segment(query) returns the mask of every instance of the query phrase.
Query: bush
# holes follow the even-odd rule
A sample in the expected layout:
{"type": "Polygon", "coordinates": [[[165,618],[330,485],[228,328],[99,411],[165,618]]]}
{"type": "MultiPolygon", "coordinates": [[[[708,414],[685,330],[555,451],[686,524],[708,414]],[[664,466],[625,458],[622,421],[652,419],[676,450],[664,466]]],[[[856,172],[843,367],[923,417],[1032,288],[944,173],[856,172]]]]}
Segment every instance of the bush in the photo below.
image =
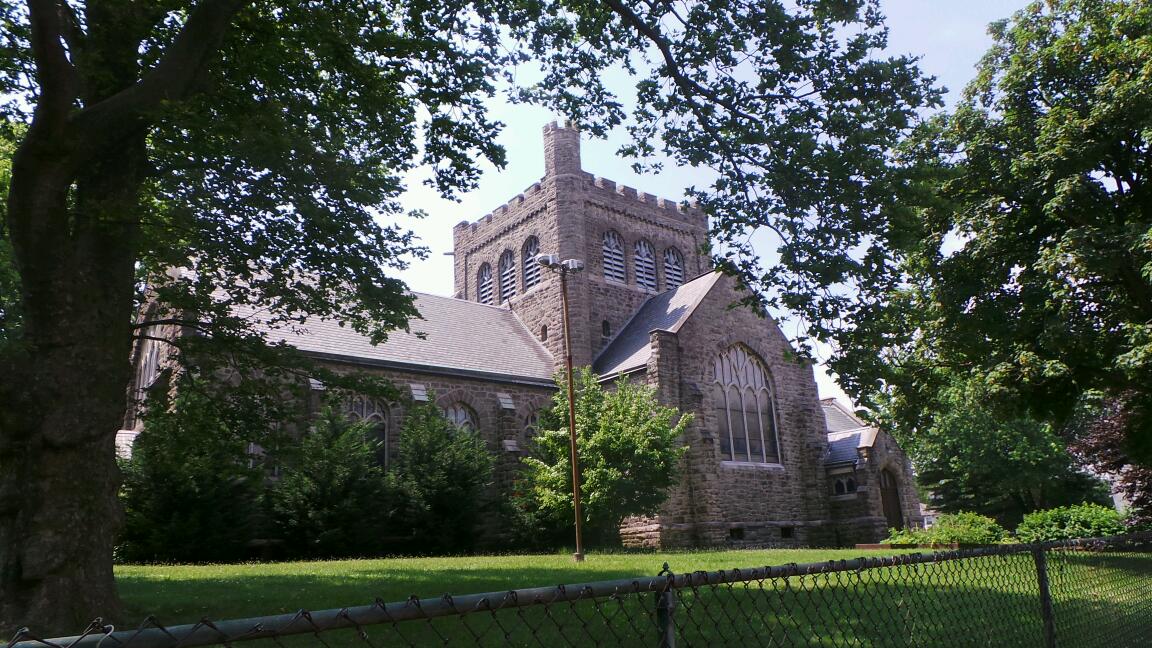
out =
{"type": "Polygon", "coordinates": [[[459,552],[474,549],[477,539],[476,528],[482,516],[490,506],[486,491],[492,480],[494,457],[476,432],[459,428],[446,419],[443,412],[433,405],[413,403],[407,412],[401,436],[398,456],[389,474],[389,481],[399,503],[392,527],[409,531],[407,546],[399,548],[412,553],[459,552]]]}
{"type": "MultiPolygon", "coordinates": [[[[619,526],[626,516],[654,514],[677,481],[679,463],[685,449],[679,440],[692,417],[658,403],[653,388],[620,379],[612,390],[604,390],[589,368],[582,368],[574,378],[576,390],[576,417],[585,536],[589,545],[619,545],[619,526]]],[[[525,469],[517,485],[517,502],[534,534],[544,538],[569,538],[573,517],[568,410],[566,385],[559,381],[552,409],[541,418],[541,431],[534,441],[533,455],[524,459],[525,469]]]]}
{"type": "Polygon", "coordinates": [[[1112,508],[1093,504],[1080,504],[1082,505],[1059,507],[1026,514],[1015,532],[1020,540],[1026,542],[1039,542],[1068,539],[1107,536],[1120,534],[1126,531],[1122,516],[1112,508]]]}
{"type": "Polygon", "coordinates": [[[287,460],[283,476],[270,487],[267,496],[269,514],[276,534],[283,542],[283,550],[291,557],[320,557],[325,558],[372,555],[382,552],[390,501],[384,471],[377,461],[378,441],[372,438],[370,425],[364,422],[352,422],[329,408],[325,408],[291,457],[280,457],[287,460]]]}
{"type": "Polygon", "coordinates": [[[884,541],[893,544],[949,544],[953,543],[976,544],[995,544],[1004,541],[1008,534],[1006,530],[989,517],[969,512],[960,512],[949,514],[943,514],[938,517],[935,525],[928,529],[891,529],[889,537],[884,541]]]}
{"type": "Polygon", "coordinates": [[[261,432],[253,430],[254,423],[244,420],[242,407],[231,407],[190,389],[181,392],[173,401],[161,400],[150,402],[144,430],[135,441],[131,458],[122,462],[123,480],[121,496],[126,518],[116,555],[119,560],[134,562],[225,562],[248,558],[257,532],[258,507],[263,483],[263,470],[250,465],[249,441],[261,432]]]}

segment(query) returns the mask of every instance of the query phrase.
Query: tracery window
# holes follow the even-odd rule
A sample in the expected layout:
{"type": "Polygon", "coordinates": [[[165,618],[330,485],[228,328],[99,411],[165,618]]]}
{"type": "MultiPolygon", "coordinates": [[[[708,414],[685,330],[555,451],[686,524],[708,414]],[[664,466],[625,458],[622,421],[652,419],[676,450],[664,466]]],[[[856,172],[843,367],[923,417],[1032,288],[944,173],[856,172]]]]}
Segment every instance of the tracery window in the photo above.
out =
{"type": "Polygon", "coordinates": [[[473,432],[478,431],[478,424],[475,412],[468,406],[461,402],[456,402],[444,409],[445,418],[454,425],[461,429],[473,432]]]}
{"type": "Polygon", "coordinates": [[[541,275],[541,268],[540,264],[536,262],[536,256],[539,255],[539,242],[536,236],[530,236],[526,241],[523,248],[522,259],[524,287],[526,291],[539,283],[541,275]]]}
{"type": "Polygon", "coordinates": [[[493,304],[493,280],[491,267],[487,262],[480,266],[477,277],[477,298],[480,303],[489,304],[493,304]]]}
{"type": "Polygon", "coordinates": [[[623,244],[619,234],[610,230],[604,234],[603,243],[603,261],[605,278],[623,283],[626,282],[626,275],[623,244]]]}
{"type": "Polygon", "coordinates": [[[500,297],[501,303],[505,302],[516,295],[516,269],[515,256],[511,250],[506,250],[501,256],[499,261],[500,283],[500,297]]]}
{"type": "Polygon", "coordinates": [[[388,467],[388,407],[376,400],[360,395],[353,395],[346,406],[348,420],[359,422],[366,422],[371,426],[372,434],[380,444],[377,453],[377,458],[381,465],[388,467]]]}
{"type": "Polygon", "coordinates": [[[760,360],[742,346],[734,346],[717,358],[714,364],[714,383],[719,424],[719,443],[722,460],[762,464],[780,464],[780,458],[773,391],[767,372],[760,360]]]}
{"type": "Polygon", "coordinates": [[[634,246],[634,268],[637,285],[643,289],[652,292],[657,291],[656,261],[652,244],[644,240],[640,240],[634,246]]]}
{"type": "Polygon", "coordinates": [[[524,436],[527,441],[535,437],[539,431],[539,410],[533,409],[524,417],[524,436]]]}
{"type": "Polygon", "coordinates": [[[676,288],[683,284],[684,280],[683,258],[679,251],[671,247],[665,250],[663,257],[665,281],[665,289],[668,290],[676,288]]]}

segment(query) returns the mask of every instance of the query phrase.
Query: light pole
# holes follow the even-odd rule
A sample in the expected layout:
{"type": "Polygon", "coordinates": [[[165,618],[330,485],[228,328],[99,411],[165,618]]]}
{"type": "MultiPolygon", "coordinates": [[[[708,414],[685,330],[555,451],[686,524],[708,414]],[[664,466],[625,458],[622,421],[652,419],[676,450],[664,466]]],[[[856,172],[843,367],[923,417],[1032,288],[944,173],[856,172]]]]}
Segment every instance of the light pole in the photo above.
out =
{"type": "Polygon", "coordinates": [[[582,543],[582,512],[575,413],[572,352],[571,348],[567,281],[567,274],[581,271],[584,266],[583,261],[572,259],[561,261],[556,255],[541,255],[536,256],[536,261],[545,268],[558,273],[560,277],[563,309],[563,327],[565,354],[567,390],[569,413],[570,461],[572,469],[572,478],[575,520],[575,552],[572,556],[576,562],[583,562],[584,558],[582,543]]]}

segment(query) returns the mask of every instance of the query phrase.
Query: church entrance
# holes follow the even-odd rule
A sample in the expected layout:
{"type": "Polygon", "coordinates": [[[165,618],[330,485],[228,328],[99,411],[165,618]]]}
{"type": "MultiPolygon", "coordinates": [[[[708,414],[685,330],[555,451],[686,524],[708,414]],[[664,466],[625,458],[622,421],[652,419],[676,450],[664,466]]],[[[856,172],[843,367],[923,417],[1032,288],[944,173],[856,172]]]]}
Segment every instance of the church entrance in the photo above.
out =
{"type": "Polygon", "coordinates": [[[899,529],[905,527],[901,511],[901,505],[896,478],[889,470],[883,469],[880,475],[880,492],[883,511],[888,527],[899,529]]]}

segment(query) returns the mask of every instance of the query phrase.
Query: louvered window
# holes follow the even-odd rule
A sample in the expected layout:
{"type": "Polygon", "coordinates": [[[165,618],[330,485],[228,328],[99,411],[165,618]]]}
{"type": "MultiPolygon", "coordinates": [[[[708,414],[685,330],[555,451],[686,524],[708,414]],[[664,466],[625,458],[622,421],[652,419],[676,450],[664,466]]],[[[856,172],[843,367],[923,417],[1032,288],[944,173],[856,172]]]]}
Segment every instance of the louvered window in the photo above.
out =
{"type": "Polygon", "coordinates": [[[604,274],[605,278],[623,283],[626,282],[626,277],[623,245],[619,234],[614,231],[609,231],[604,234],[603,245],[603,254],[604,274]]]}
{"type": "Polygon", "coordinates": [[[634,260],[636,283],[643,289],[654,293],[657,288],[656,265],[654,251],[652,245],[646,241],[640,240],[635,245],[634,260]]]}
{"type": "Polygon", "coordinates": [[[761,362],[744,347],[734,346],[714,361],[715,406],[720,426],[718,433],[722,460],[750,463],[779,464],[780,458],[773,391],[767,372],[761,362]]]}
{"type": "Polygon", "coordinates": [[[530,236],[524,244],[522,258],[524,286],[525,292],[539,283],[541,275],[541,266],[535,259],[539,253],[539,242],[536,236],[530,236]]]}
{"type": "Polygon", "coordinates": [[[669,290],[678,287],[683,284],[684,280],[683,258],[676,248],[667,248],[664,253],[665,290],[669,290]]]}
{"type": "Polygon", "coordinates": [[[500,299],[502,303],[516,295],[516,269],[515,256],[511,250],[506,250],[501,256],[499,261],[500,281],[500,299]]]}
{"type": "Polygon", "coordinates": [[[479,270],[477,278],[477,298],[480,303],[489,304],[493,304],[493,280],[491,268],[488,263],[484,263],[479,270]]]}

